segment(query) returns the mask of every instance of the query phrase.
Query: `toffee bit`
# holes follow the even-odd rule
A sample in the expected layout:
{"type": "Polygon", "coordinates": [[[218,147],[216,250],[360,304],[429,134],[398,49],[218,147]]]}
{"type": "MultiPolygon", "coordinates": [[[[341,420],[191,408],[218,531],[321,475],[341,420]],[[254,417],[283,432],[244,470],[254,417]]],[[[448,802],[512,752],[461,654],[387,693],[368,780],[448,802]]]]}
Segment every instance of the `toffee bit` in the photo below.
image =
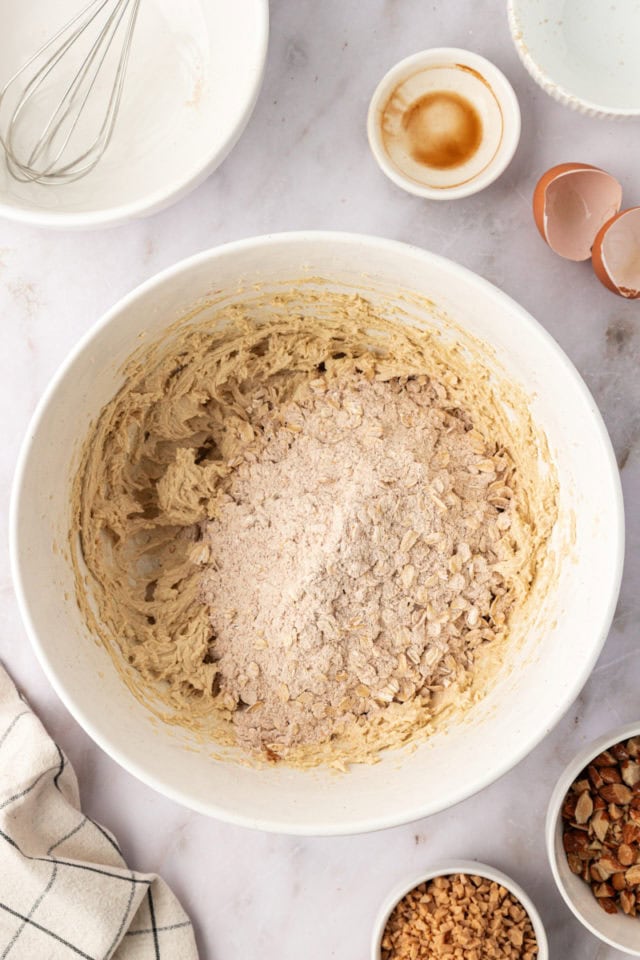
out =
{"type": "Polygon", "coordinates": [[[436,878],[413,889],[396,905],[387,922],[382,938],[381,960],[486,960],[534,960],[538,955],[538,946],[531,919],[518,899],[504,887],[493,881],[474,875],[455,874],[436,878]]]}

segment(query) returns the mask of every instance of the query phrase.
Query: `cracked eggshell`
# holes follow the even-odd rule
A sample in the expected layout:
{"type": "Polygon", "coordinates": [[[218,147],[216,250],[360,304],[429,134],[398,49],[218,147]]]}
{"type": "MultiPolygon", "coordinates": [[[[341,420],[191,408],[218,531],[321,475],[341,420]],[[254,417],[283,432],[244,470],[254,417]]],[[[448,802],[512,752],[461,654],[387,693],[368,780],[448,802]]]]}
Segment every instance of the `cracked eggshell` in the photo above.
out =
{"type": "Polygon", "coordinates": [[[555,166],[546,171],[537,183],[533,197],[533,211],[536,224],[543,238],[554,252],[569,260],[580,261],[589,259],[596,235],[602,226],[619,211],[622,199],[622,189],[620,183],[612,176],[602,169],[584,163],[564,163],[555,166]]]}
{"type": "Polygon", "coordinates": [[[640,299],[640,207],[636,206],[618,213],[609,219],[598,232],[594,242],[592,254],[594,271],[602,283],[615,293],[628,299],[640,299]]]}

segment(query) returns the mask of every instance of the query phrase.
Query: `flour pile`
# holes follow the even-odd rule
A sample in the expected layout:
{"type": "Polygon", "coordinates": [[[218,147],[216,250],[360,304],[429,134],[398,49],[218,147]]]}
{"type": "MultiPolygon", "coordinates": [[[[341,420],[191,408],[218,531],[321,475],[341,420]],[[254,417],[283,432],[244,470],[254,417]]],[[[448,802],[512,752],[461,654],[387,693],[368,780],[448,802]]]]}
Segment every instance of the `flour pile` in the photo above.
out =
{"type": "Polygon", "coordinates": [[[445,687],[472,664],[474,648],[503,626],[510,606],[502,571],[514,552],[509,540],[512,462],[503,450],[491,450],[463,411],[448,409],[446,389],[424,377],[378,381],[355,375],[330,383],[323,377],[312,381],[305,396],[257,420],[248,412],[254,436],[239,455],[216,519],[205,524],[203,596],[210,608],[213,633],[209,654],[217,669],[217,686],[231,709],[240,710],[235,721],[238,738],[252,747],[324,741],[358,718],[370,716],[392,701],[404,702],[445,687]]]}

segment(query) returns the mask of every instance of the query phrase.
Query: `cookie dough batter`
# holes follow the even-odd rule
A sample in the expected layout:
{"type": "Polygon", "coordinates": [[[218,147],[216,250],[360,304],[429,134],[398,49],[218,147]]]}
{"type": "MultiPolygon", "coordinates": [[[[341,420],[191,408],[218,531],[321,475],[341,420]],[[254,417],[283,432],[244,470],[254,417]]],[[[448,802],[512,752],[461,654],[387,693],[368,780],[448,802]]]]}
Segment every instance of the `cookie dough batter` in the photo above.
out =
{"type": "MultiPolygon", "coordinates": [[[[239,744],[255,756],[300,765],[374,760],[380,749],[399,745],[426,731],[470,690],[476,698],[500,664],[500,651],[516,623],[523,621],[545,554],[555,515],[555,480],[544,459],[546,446],[528,415],[526,399],[506,383],[497,383],[465,351],[435,335],[382,316],[362,297],[297,290],[272,299],[258,294],[251,302],[221,309],[214,322],[187,321],[172,328],[160,342],[143,349],[127,363],[123,387],[103,411],[85,443],[74,486],[71,548],[75,560],[78,601],[91,627],[104,642],[133,692],[161,717],[224,745],[239,744]],[[360,382],[379,384],[380,410],[390,400],[385,391],[428,389],[438,401],[434,406],[467,443],[457,468],[493,483],[493,503],[478,514],[497,546],[490,557],[498,570],[477,603],[442,587],[444,573],[430,588],[440,599],[461,604],[450,638],[471,633],[471,641],[451,651],[440,643],[437,672],[420,674],[407,663],[407,685],[396,680],[388,649],[377,653],[391,683],[375,670],[364,685],[353,663],[366,675],[369,657],[347,658],[335,667],[340,678],[332,689],[329,665],[323,675],[324,688],[314,687],[311,675],[295,694],[272,666],[279,661],[288,680],[305,642],[280,635],[247,637],[250,618],[234,633],[237,610],[230,611],[224,587],[236,564],[219,550],[236,542],[219,526],[238,496],[239,467],[256,447],[256,437],[280,410],[294,437],[302,428],[296,416],[314,390],[342,390],[360,382]],[[234,657],[233,636],[243,643],[242,657],[234,657]],[[256,656],[247,657],[247,643],[257,644],[256,656]],[[264,707],[264,723],[256,715],[264,707]]],[[[451,450],[445,445],[414,457],[417,483],[447,467],[451,450]]],[[[450,545],[446,562],[454,579],[480,550],[478,536],[472,544],[450,545]]],[[[416,570],[410,556],[412,532],[398,545],[399,579],[411,593],[416,570]]],[[[428,608],[431,641],[442,635],[425,584],[419,582],[411,617],[428,608]]],[[[441,479],[435,500],[452,493],[441,479]]],[[[409,637],[397,657],[411,657],[409,637]]],[[[394,610],[398,627],[409,627],[394,610]]]]}

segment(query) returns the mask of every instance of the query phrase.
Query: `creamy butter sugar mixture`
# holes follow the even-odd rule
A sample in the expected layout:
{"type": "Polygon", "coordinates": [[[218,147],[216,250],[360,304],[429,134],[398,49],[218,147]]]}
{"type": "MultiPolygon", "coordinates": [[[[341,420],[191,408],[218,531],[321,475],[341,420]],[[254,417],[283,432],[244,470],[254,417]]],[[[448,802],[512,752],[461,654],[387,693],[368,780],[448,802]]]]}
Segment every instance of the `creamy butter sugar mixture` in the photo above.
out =
{"type": "Polygon", "coordinates": [[[113,656],[127,683],[157,714],[222,744],[239,745],[251,754],[303,765],[373,759],[381,748],[399,745],[430,726],[442,697],[468,687],[482,650],[500,649],[537,576],[554,516],[553,483],[539,477],[534,428],[525,418],[516,429],[485,379],[472,376],[468,361],[430,335],[381,316],[362,298],[332,295],[305,316],[280,297],[268,318],[254,323],[241,307],[229,308],[220,326],[193,323],[131,359],[123,388],[105,409],[87,439],[75,483],[73,540],[80,607],[113,656]]]}

